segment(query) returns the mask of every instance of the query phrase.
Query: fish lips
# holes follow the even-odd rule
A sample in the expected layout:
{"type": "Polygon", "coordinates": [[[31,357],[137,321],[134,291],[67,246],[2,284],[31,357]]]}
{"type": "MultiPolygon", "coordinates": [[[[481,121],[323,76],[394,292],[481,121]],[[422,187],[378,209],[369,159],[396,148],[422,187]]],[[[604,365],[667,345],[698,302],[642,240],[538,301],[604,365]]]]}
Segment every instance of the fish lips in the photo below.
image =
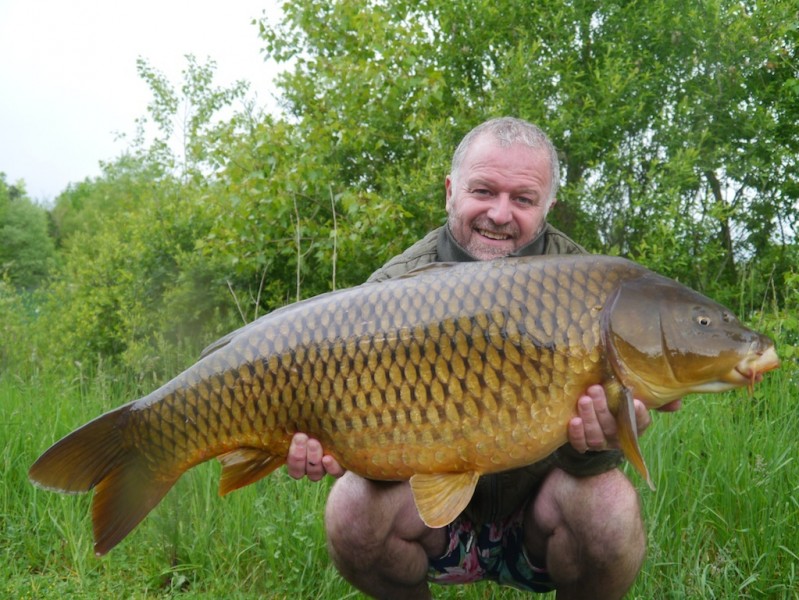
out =
{"type": "Polygon", "coordinates": [[[753,343],[749,354],[740,361],[730,373],[730,378],[740,385],[744,385],[748,383],[750,387],[763,379],[763,374],[769,371],[779,368],[780,361],[773,344],[766,338],[769,344],[765,349],[760,349],[761,344],[757,342],[753,343]]]}

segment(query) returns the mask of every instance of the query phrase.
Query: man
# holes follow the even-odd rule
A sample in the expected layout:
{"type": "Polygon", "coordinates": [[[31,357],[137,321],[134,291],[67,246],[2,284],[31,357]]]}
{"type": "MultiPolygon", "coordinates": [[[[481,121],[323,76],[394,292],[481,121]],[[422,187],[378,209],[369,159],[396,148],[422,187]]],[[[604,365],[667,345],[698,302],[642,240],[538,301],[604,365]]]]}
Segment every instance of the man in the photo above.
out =
{"type": "MultiPolygon", "coordinates": [[[[569,443],[539,464],[481,478],[470,505],[456,521],[445,528],[429,529],[417,514],[408,483],[374,482],[344,471],[331,456],[325,456],[319,443],[300,433],[295,436],[287,460],[290,475],[318,481],[327,473],[339,478],[332,490],[325,510],[329,552],[340,573],[360,590],[377,598],[430,598],[429,581],[458,584],[488,578],[532,592],[557,591],[557,598],[619,598],[630,588],[644,559],[645,539],[637,493],[617,467],[621,459],[616,436],[616,428],[601,386],[591,386],[577,402],[577,416],[568,424],[569,443]]],[[[447,222],[375,272],[369,281],[379,281],[401,275],[418,266],[437,261],[485,260],[514,255],[584,253],[582,248],[546,222],[546,214],[555,202],[560,177],[556,151],[545,134],[532,124],[510,117],[482,123],[465,137],[454,154],[451,171],[445,182],[447,222]]],[[[649,425],[650,418],[642,403],[635,402],[639,433],[649,425]]]]}

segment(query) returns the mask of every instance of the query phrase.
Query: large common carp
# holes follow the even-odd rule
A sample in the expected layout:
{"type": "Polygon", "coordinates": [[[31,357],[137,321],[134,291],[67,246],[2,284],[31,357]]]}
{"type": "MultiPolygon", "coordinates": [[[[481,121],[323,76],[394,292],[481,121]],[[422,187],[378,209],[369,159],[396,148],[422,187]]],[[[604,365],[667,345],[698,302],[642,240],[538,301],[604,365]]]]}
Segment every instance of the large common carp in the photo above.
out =
{"type": "Polygon", "coordinates": [[[592,384],[602,383],[617,422],[624,453],[641,474],[649,480],[636,438],[632,397],[654,408],[693,392],[716,392],[751,384],[779,363],[771,340],[743,326],[729,310],[688,288],[624,259],[587,255],[526,258],[432,266],[402,278],[330,293],[282,308],[223,338],[200,361],[151,394],[100,416],[51,446],[30,469],[30,479],[43,487],[63,492],[93,492],[94,551],[103,555],[123,539],[162,498],[186,469],[215,456],[223,463],[220,494],[254,482],[284,463],[293,433],[300,431],[315,437],[346,468],[370,479],[409,480],[419,514],[433,528],[451,522],[470,501],[478,476],[536,462],[567,442],[567,423],[576,413],[577,398],[592,384]]]}

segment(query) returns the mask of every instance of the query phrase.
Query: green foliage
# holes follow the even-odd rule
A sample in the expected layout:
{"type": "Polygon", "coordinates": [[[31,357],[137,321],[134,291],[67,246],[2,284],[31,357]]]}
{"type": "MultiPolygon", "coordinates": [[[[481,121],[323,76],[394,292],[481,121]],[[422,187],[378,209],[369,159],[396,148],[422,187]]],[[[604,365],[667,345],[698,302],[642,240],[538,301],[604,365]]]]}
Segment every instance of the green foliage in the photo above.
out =
{"type": "Polygon", "coordinates": [[[136,62],[139,75],[149,87],[154,97],[148,108],[149,116],[158,129],[149,145],[145,144],[148,120],[144,117],[138,121],[137,136],[134,143],[140,157],[147,157],[146,162],[162,165],[188,183],[200,184],[203,178],[219,166],[215,156],[218,141],[226,124],[219,122],[218,113],[243,97],[248,87],[247,82],[239,81],[229,88],[215,87],[213,80],[216,64],[212,59],[201,65],[193,55],[186,55],[187,67],[182,71],[183,83],[178,91],[164,74],[152,67],[146,59],[140,57],[136,62]]]}
{"type": "Polygon", "coordinates": [[[22,296],[16,288],[6,281],[0,279],[0,373],[12,368],[21,368],[30,362],[31,358],[26,351],[31,351],[20,341],[25,339],[26,328],[29,324],[26,315],[27,311],[22,296]]]}
{"type": "Polygon", "coordinates": [[[799,425],[796,412],[790,408],[791,388],[795,386],[796,369],[790,369],[768,377],[750,397],[744,390],[728,395],[689,398],[680,413],[660,416],[642,440],[642,450],[655,473],[656,493],[639,486],[650,540],[647,561],[630,596],[638,598],[792,598],[799,582],[793,538],[797,535],[794,517],[799,507],[795,475],[795,444],[788,433],[799,425]]]}
{"type": "Polygon", "coordinates": [[[354,256],[339,251],[339,260],[362,261],[370,258],[367,268],[345,264],[341,272],[354,268],[366,274],[443,219],[443,182],[457,139],[450,120],[458,114],[451,111],[452,96],[436,54],[437,50],[422,12],[404,2],[386,3],[354,1],[337,3],[313,2],[286,4],[284,21],[276,27],[262,21],[262,35],[272,56],[295,65],[281,80],[284,106],[290,118],[298,119],[291,134],[302,151],[301,164],[294,168],[305,182],[321,181],[323,186],[333,184],[334,195],[342,194],[337,225],[344,230],[338,239],[345,242],[353,235],[361,247],[354,256]]]}
{"type": "MultiPolygon", "coordinates": [[[[797,17],[792,3],[705,2],[690,8],[669,0],[652,3],[494,3],[476,0],[383,3],[367,0],[332,3],[311,0],[288,5],[281,25],[261,24],[268,51],[279,60],[292,61],[293,69],[281,80],[287,112],[297,119],[295,131],[340,183],[374,192],[403,210],[391,218],[406,218],[404,245],[441,218],[441,181],[455,142],[471,127],[487,117],[511,113],[543,125],[562,152],[565,186],[552,219],[592,250],[633,256],[727,302],[733,298],[740,269],[760,269],[759,260],[771,248],[788,248],[796,243],[795,129],[797,17]]],[[[768,267],[784,271],[790,263],[769,263],[768,267]]]]}
{"type": "Polygon", "coordinates": [[[80,190],[89,205],[99,198],[117,208],[115,214],[100,218],[98,226],[90,231],[76,230],[64,240],[62,276],[51,285],[41,321],[49,333],[50,350],[48,356],[62,356],[64,349],[69,360],[92,361],[100,357],[119,358],[133,369],[147,371],[155,369],[165,349],[193,342],[195,346],[234,324],[224,313],[226,291],[223,273],[214,273],[196,252],[197,242],[210,228],[206,202],[182,196],[184,189],[176,182],[165,178],[154,185],[147,178],[148,172],[137,173],[125,168],[123,176],[127,184],[117,187],[105,180],[97,183],[84,182],[80,190]],[[135,198],[123,197],[135,190],[135,198]],[[130,183],[141,176],[138,185],[130,183]],[[129,199],[131,203],[129,210],[124,208],[129,199]]]}
{"type": "MultiPolygon", "coordinates": [[[[280,21],[260,21],[266,55],[288,66],[277,82],[284,115],[267,116],[245,98],[246,83],[220,88],[213,82],[215,65],[188,56],[181,83],[174,84],[143,58],[136,65],[153,98],[127,153],[103,165],[102,176],[68,187],[51,210],[53,233],[62,265],[46,294],[39,326],[46,356],[85,361],[114,356],[135,369],[150,369],[162,353],[178,345],[200,347],[215,335],[288,302],[363,281],[380,264],[444,220],[443,182],[454,147],[466,131],[488,117],[510,113],[539,123],[550,133],[561,153],[564,185],[550,219],[592,251],[628,256],[749,314],[774,301],[778,309],[790,303],[788,278],[797,261],[797,132],[799,92],[796,75],[799,22],[791,2],[705,2],[686,8],[673,0],[644,3],[549,2],[500,4],[479,0],[406,2],[305,0],[286,4],[280,21]]],[[[38,226],[14,226],[34,240],[25,247],[42,252],[36,259],[17,250],[2,261],[12,283],[25,272],[25,286],[38,285],[52,262],[40,220],[38,226]]]]}
{"type": "Polygon", "coordinates": [[[48,230],[48,216],[46,210],[33,203],[27,196],[23,186],[7,184],[5,173],[0,173],[0,279],[6,279],[19,288],[30,290],[40,285],[46,278],[55,262],[55,248],[48,230]]]}
{"type": "MultiPolygon", "coordinates": [[[[776,301],[777,295],[774,291],[770,302],[765,302],[753,316],[757,320],[761,327],[773,337],[781,341],[777,351],[783,362],[783,368],[799,370],[799,272],[793,270],[785,274],[779,284],[785,300],[785,305],[781,308],[776,308],[776,301]]],[[[776,286],[778,282],[771,281],[772,285],[776,286]]]]}
{"type": "Polygon", "coordinates": [[[216,167],[207,155],[223,126],[213,121],[216,112],[240,96],[244,88],[243,83],[223,91],[211,85],[213,65],[200,66],[190,57],[181,94],[143,61],[138,64],[155,97],[150,111],[161,132],[147,144],[143,119],[131,151],[104,165],[101,177],[72,186],[60,195],[53,210],[54,229],[64,263],[42,302],[42,315],[36,325],[43,334],[44,355],[49,362],[93,362],[106,356],[140,372],[156,371],[164,353],[176,347],[196,349],[235,325],[225,283],[227,275],[196,251],[217,217],[219,185],[203,175],[216,167]],[[171,127],[182,116],[186,125],[181,135],[179,152],[174,153],[170,145],[171,127]]]}

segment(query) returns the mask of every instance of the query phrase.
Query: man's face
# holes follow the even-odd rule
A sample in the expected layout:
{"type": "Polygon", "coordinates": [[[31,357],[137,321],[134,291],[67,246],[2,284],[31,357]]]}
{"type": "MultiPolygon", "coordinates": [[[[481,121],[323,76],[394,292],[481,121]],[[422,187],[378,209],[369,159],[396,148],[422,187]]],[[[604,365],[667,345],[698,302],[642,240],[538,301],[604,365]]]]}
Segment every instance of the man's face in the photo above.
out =
{"type": "Polygon", "coordinates": [[[458,172],[446,178],[446,204],[449,226],[456,241],[474,257],[481,260],[504,257],[532,241],[544,225],[551,181],[549,156],[545,149],[533,149],[522,143],[503,148],[489,135],[482,135],[474,141],[464,157],[458,172]]]}

